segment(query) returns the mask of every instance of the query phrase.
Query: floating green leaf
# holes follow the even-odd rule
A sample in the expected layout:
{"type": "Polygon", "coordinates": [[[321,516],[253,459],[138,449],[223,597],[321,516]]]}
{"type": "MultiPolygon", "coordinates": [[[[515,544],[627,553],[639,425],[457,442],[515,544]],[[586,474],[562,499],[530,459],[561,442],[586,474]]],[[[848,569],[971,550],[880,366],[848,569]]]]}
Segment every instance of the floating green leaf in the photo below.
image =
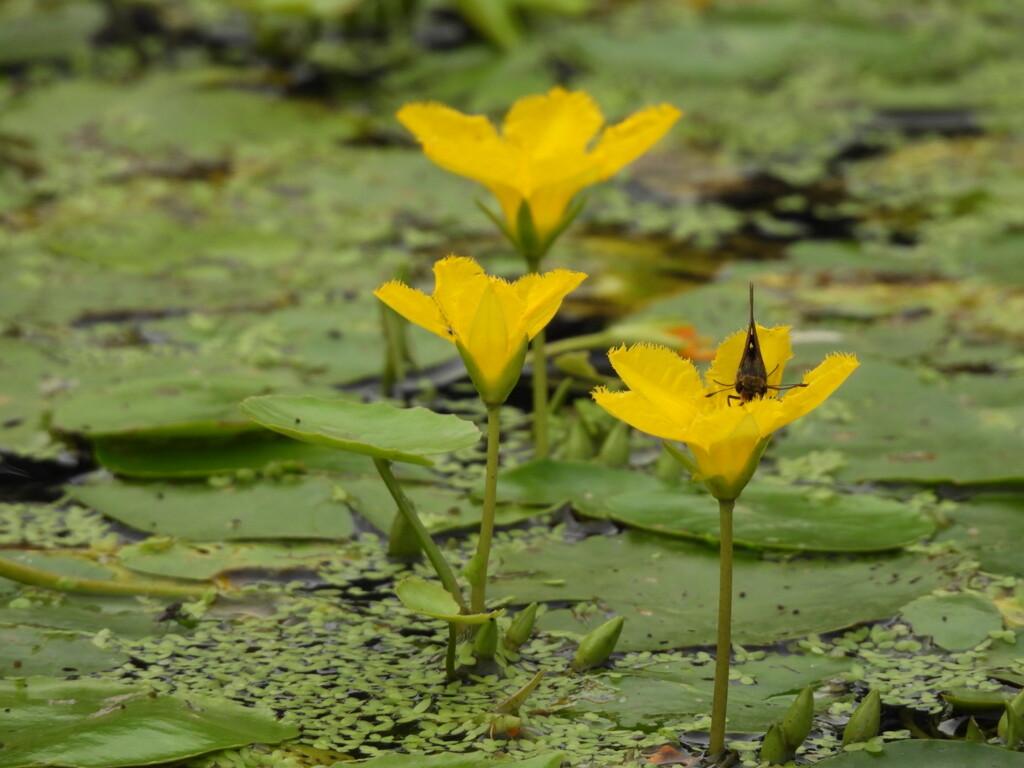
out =
{"type": "Polygon", "coordinates": [[[271,713],[223,700],[192,696],[155,696],[145,688],[89,679],[71,681],[38,677],[22,681],[0,681],[0,710],[5,712],[5,730],[0,752],[0,768],[25,768],[42,765],[75,766],[79,768],[114,768],[168,762],[254,742],[273,743],[298,736],[298,728],[279,722],[271,713]]]}
{"type": "Polygon", "coordinates": [[[947,650],[965,650],[973,647],[988,639],[990,632],[1002,629],[1003,624],[1001,612],[993,603],[980,594],[964,592],[949,595],[920,597],[903,607],[900,612],[917,634],[931,636],[937,645],[947,650]]]}
{"type": "MultiPolygon", "coordinates": [[[[604,694],[594,691],[601,701],[584,701],[574,705],[573,710],[603,713],[612,717],[621,725],[627,727],[650,726],[710,712],[713,689],[713,660],[702,665],[689,662],[666,661],[637,668],[617,669],[614,674],[602,676],[601,681],[610,689],[604,694]]],[[[853,663],[849,659],[807,655],[772,655],[762,660],[742,662],[731,666],[745,682],[736,681],[730,685],[728,730],[732,732],[763,732],[772,723],[781,720],[792,701],[792,694],[804,687],[847,671],[853,663]]],[[[829,704],[829,696],[815,700],[819,711],[829,704]]]]}
{"type": "Polygon", "coordinates": [[[171,578],[206,580],[233,571],[256,569],[272,571],[313,570],[344,557],[346,550],[340,544],[304,542],[281,543],[271,542],[221,543],[217,542],[192,544],[165,542],[142,543],[123,547],[118,556],[120,563],[131,570],[171,578]]]}
{"type": "Polygon", "coordinates": [[[531,505],[555,505],[571,501],[583,504],[620,492],[626,487],[635,492],[655,491],[665,488],[664,484],[647,474],[586,463],[544,459],[530,462],[499,474],[498,491],[499,501],[531,505]]]}
{"type": "MultiPolygon", "coordinates": [[[[715,643],[717,621],[717,551],[689,541],[636,532],[613,537],[596,536],[570,544],[547,540],[525,549],[499,548],[494,552],[502,564],[490,591],[495,597],[509,597],[515,605],[539,601],[596,602],[628,618],[619,646],[620,650],[650,650],[715,643]]],[[[741,643],[766,643],[840,628],[892,615],[911,598],[927,594],[946,580],[943,560],[910,555],[802,558],[779,562],[766,561],[741,550],[735,553],[734,641],[741,643]]],[[[557,608],[539,619],[539,628],[584,634],[608,619],[603,610],[571,611],[557,608]]]]}
{"type": "Polygon", "coordinates": [[[400,409],[381,403],[366,404],[309,397],[265,396],[246,399],[240,406],[243,412],[258,424],[298,440],[368,455],[377,458],[427,465],[434,463],[427,456],[455,451],[475,444],[481,435],[476,426],[455,416],[438,414],[420,407],[400,409]]]}
{"type": "Polygon", "coordinates": [[[396,594],[405,606],[416,613],[439,619],[451,623],[463,625],[473,625],[484,624],[500,614],[501,610],[483,614],[461,614],[458,604],[451,594],[439,583],[426,581],[417,577],[411,577],[402,580],[396,587],[396,594]]]}
{"type": "MultiPolygon", "coordinates": [[[[84,675],[116,667],[128,659],[125,653],[95,645],[90,637],[75,633],[35,627],[0,625],[0,678],[17,678],[35,675],[84,675]]],[[[3,751],[0,747],[0,765],[3,765],[3,751]]]]}
{"type": "Polygon", "coordinates": [[[346,539],[354,532],[350,509],[327,478],[305,477],[216,487],[205,483],[147,483],[107,481],[69,488],[73,498],[110,517],[141,531],[196,541],[210,541],[240,539],[346,539]]]}
{"type": "Polygon", "coordinates": [[[1024,762],[1024,758],[1018,753],[997,747],[960,741],[936,739],[917,739],[886,744],[881,754],[861,751],[847,753],[819,762],[823,768],[964,768],[968,766],[983,766],[987,768],[1019,768],[1024,762]]]}
{"type": "MultiPolygon", "coordinates": [[[[821,489],[810,489],[763,481],[749,485],[736,505],[734,516],[734,540],[737,545],[758,548],[806,550],[829,552],[870,552],[899,548],[931,533],[934,525],[917,511],[895,500],[867,494],[844,494],[821,489]]],[[[719,517],[716,503],[707,495],[683,488],[642,492],[629,491],[609,496],[598,496],[577,505],[581,513],[603,517],[640,529],[716,542],[718,538],[719,517]]]]}

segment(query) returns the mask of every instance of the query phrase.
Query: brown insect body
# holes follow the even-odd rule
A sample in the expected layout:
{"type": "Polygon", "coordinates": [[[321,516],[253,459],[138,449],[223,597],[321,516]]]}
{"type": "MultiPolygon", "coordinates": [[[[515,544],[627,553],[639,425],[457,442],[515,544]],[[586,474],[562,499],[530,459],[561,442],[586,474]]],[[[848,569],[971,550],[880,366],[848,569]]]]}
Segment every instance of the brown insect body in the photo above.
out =
{"type": "Polygon", "coordinates": [[[780,391],[796,387],[804,387],[808,385],[801,383],[787,386],[769,385],[768,380],[769,373],[766,368],[761,350],[754,317],[753,283],[750,283],[750,314],[748,330],[743,353],[737,371],[734,383],[730,385],[716,381],[716,383],[726,388],[705,395],[709,397],[732,388],[737,394],[727,396],[727,403],[737,399],[743,404],[755,399],[762,399],[769,390],[780,391]]]}
{"type": "Polygon", "coordinates": [[[737,394],[729,398],[737,397],[744,403],[756,398],[763,398],[768,390],[768,375],[761,350],[755,324],[753,308],[753,285],[750,284],[750,319],[742,357],[738,368],[733,387],[737,394]]]}

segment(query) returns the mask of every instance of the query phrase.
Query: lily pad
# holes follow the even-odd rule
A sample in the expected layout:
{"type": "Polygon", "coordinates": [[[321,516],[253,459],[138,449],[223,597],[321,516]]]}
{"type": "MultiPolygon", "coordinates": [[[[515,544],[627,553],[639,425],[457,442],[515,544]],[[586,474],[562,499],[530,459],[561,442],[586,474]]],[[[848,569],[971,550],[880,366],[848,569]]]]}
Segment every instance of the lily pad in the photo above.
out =
{"type": "Polygon", "coordinates": [[[279,467],[286,469],[320,470],[329,472],[362,474],[374,472],[372,463],[367,457],[300,442],[268,433],[268,439],[260,439],[258,433],[234,439],[216,439],[160,441],[101,439],[94,441],[94,457],[100,465],[121,476],[152,479],[161,478],[192,479],[234,473],[240,470],[264,471],[279,467]]]}
{"type": "Polygon", "coordinates": [[[147,607],[134,597],[107,597],[92,595],[65,594],[59,602],[34,603],[23,607],[18,604],[0,604],[0,625],[19,625],[79,632],[94,633],[104,629],[109,629],[121,637],[143,637],[181,631],[181,626],[173,622],[157,622],[161,607],[147,607]]]}
{"type": "Polygon", "coordinates": [[[349,507],[339,496],[329,479],[307,476],[293,481],[266,481],[217,487],[204,483],[127,482],[119,481],[99,482],[67,489],[73,498],[103,514],[141,531],[196,541],[208,541],[242,539],[345,539],[353,535],[354,529],[349,507]]]}
{"type": "MultiPolygon", "coordinates": [[[[188,372],[132,377],[128,373],[108,384],[86,387],[61,400],[55,407],[52,427],[59,432],[92,438],[169,438],[227,436],[259,430],[237,411],[237,402],[247,396],[298,386],[298,378],[285,372],[270,374],[212,373],[208,370],[193,370],[188,372]]],[[[187,361],[177,361],[178,367],[187,366],[187,361]]]]}
{"type": "MultiPolygon", "coordinates": [[[[128,659],[126,654],[107,648],[97,647],[89,637],[76,633],[26,626],[0,626],[0,678],[26,677],[33,675],[83,675],[116,667],[128,659]]],[[[0,765],[3,765],[3,750],[0,746],[0,765]]]]}
{"type": "Polygon", "coordinates": [[[1020,435],[990,424],[959,402],[956,390],[925,381],[909,369],[874,361],[864,366],[822,407],[792,425],[774,449],[781,456],[799,456],[814,450],[840,450],[847,463],[836,472],[839,479],[851,481],[876,480],[911,480],[929,482],[977,483],[1014,480],[1024,476],[1020,461],[1020,435]]]}
{"type": "Polygon", "coordinates": [[[1001,630],[1003,626],[1002,616],[998,608],[980,594],[972,593],[959,593],[950,595],[920,597],[901,609],[902,616],[912,627],[917,634],[931,636],[937,645],[947,650],[965,650],[976,646],[989,638],[989,632],[1001,630]]]}
{"type": "Polygon", "coordinates": [[[559,768],[564,763],[565,755],[561,753],[544,754],[522,760],[495,759],[492,755],[484,753],[444,753],[427,755],[415,754],[392,754],[379,756],[360,763],[367,768],[559,768]]]}
{"type": "Polygon", "coordinates": [[[475,444],[480,438],[478,427],[453,415],[443,415],[419,407],[400,409],[381,403],[366,404],[309,397],[265,396],[245,399],[239,407],[247,416],[260,425],[298,440],[368,455],[377,458],[426,465],[434,463],[428,456],[455,451],[475,444]]]}
{"type": "Polygon", "coordinates": [[[118,556],[120,563],[131,570],[159,576],[185,579],[206,580],[234,571],[257,569],[275,571],[314,570],[344,556],[344,549],[337,545],[307,542],[280,543],[262,542],[240,543],[165,543],[143,542],[122,548],[118,556]]]}
{"type": "MultiPolygon", "coordinates": [[[[899,548],[930,534],[935,526],[922,515],[899,501],[866,494],[845,494],[762,481],[748,485],[733,511],[735,544],[746,547],[831,552],[872,552],[899,548]]],[[[677,489],[642,492],[628,492],[578,503],[577,508],[584,514],[609,518],[634,528],[714,542],[718,541],[719,516],[716,502],[709,495],[677,489]]]]}
{"type": "Polygon", "coordinates": [[[992,746],[961,741],[937,739],[915,739],[885,744],[882,753],[869,753],[863,750],[840,755],[819,762],[825,768],[963,768],[967,766],[990,768],[1020,768],[1024,763],[1024,757],[1018,752],[992,746]]]}
{"type": "Polygon", "coordinates": [[[553,505],[569,502],[578,502],[582,504],[620,492],[625,487],[637,492],[662,490],[667,486],[651,476],[646,474],[587,463],[542,459],[529,462],[513,469],[500,473],[498,484],[498,501],[532,505],[553,505]]]}
{"type": "MultiPolygon", "coordinates": [[[[587,608],[576,612],[565,609],[550,610],[538,621],[542,629],[565,631],[582,635],[604,622],[610,611],[628,618],[618,646],[620,650],[650,650],[713,644],[716,638],[718,553],[698,543],[640,532],[611,537],[596,536],[571,544],[547,540],[526,549],[499,548],[494,552],[502,565],[489,593],[496,598],[508,598],[515,604],[545,601],[598,604],[601,609],[587,608]]],[[[781,562],[766,561],[741,550],[734,555],[734,641],[740,643],[766,644],[815,632],[826,632],[893,615],[909,600],[928,593],[948,579],[943,570],[950,563],[913,555],[799,558],[781,562]]]]}
{"type": "Polygon", "coordinates": [[[938,533],[936,540],[941,541],[955,541],[980,562],[982,569],[993,573],[1024,576],[1024,560],[1021,556],[1019,542],[1024,540],[1024,499],[1017,495],[1005,494],[984,494],[959,504],[952,516],[952,525],[938,533]]]}
{"type": "MultiPolygon", "coordinates": [[[[573,710],[602,713],[611,717],[621,726],[629,728],[652,726],[710,712],[713,695],[714,661],[699,665],[688,662],[669,661],[657,663],[637,669],[618,669],[613,675],[602,675],[601,682],[611,690],[605,701],[586,700],[573,706],[573,710]]],[[[734,732],[763,732],[774,722],[780,721],[796,693],[804,687],[847,671],[853,663],[850,659],[805,655],[771,656],[766,659],[735,664],[731,667],[745,682],[735,681],[730,685],[728,730],[734,732]]],[[[815,700],[816,710],[824,709],[829,703],[828,696],[815,700]]],[[[595,698],[604,696],[599,690],[593,694],[595,698]]]]}
{"type": "MultiPolygon", "coordinates": [[[[482,514],[482,504],[464,492],[428,484],[402,483],[403,490],[414,506],[425,527],[434,534],[478,528],[482,514]]],[[[397,511],[394,500],[379,477],[360,477],[356,478],[341,478],[336,481],[353,510],[365,518],[383,533],[389,532],[397,511]]],[[[506,527],[544,514],[547,510],[515,504],[498,504],[495,511],[495,526],[506,527]]]]}
{"type": "Polygon", "coordinates": [[[38,677],[16,682],[0,682],[0,710],[5,712],[5,734],[0,750],[0,768],[24,768],[43,765],[75,766],[79,768],[111,768],[162,763],[256,742],[271,744],[298,736],[298,728],[279,722],[271,713],[226,701],[193,696],[155,696],[148,689],[97,680],[62,680],[38,677]]]}
{"type": "Polygon", "coordinates": [[[416,577],[402,579],[396,587],[396,593],[405,607],[414,612],[459,625],[476,625],[485,623],[500,614],[502,610],[481,614],[461,614],[456,599],[439,583],[426,581],[416,577]]]}

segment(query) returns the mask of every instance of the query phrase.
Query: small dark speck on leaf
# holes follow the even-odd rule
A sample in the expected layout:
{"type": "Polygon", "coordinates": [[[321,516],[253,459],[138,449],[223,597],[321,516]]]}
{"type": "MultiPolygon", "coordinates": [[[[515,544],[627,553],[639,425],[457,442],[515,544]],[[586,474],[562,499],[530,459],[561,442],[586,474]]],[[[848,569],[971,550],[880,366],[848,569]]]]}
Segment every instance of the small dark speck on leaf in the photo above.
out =
{"type": "Polygon", "coordinates": [[[12,428],[18,426],[24,422],[24,417],[13,417],[6,420],[2,423],[2,428],[12,428]]]}
{"type": "Polygon", "coordinates": [[[947,617],[946,615],[942,615],[941,618],[942,621],[945,622],[947,621],[947,617]]]}
{"type": "Polygon", "coordinates": [[[800,610],[798,609],[793,609],[791,613],[793,614],[791,615],[798,615],[800,614],[800,610]]]}
{"type": "Polygon", "coordinates": [[[301,424],[301,419],[299,418],[295,418],[295,424],[301,424]]]}
{"type": "Polygon", "coordinates": [[[786,609],[785,608],[783,605],[777,605],[776,607],[778,611],[782,611],[786,609]]]}
{"type": "Polygon", "coordinates": [[[336,340],[340,339],[344,336],[341,331],[337,329],[329,329],[326,334],[329,339],[336,340]]]}
{"type": "Polygon", "coordinates": [[[741,598],[745,598],[746,596],[746,592],[744,591],[742,591],[738,593],[738,596],[741,598]]]}
{"type": "Polygon", "coordinates": [[[163,500],[164,496],[164,493],[162,492],[158,492],[156,495],[157,500],[163,500]]]}

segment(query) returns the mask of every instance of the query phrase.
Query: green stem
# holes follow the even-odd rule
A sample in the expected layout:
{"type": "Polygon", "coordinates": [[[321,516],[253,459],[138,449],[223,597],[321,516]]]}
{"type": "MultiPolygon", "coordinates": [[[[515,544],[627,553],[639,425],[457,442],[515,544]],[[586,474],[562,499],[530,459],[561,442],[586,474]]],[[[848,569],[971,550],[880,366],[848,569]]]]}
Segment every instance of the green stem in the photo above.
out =
{"type": "Polygon", "coordinates": [[[487,461],[482,516],[477,550],[473,559],[477,566],[471,597],[472,613],[479,614],[485,612],[485,599],[489,556],[493,534],[496,502],[500,433],[500,405],[487,405],[487,461]]]}
{"type": "Polygon", "coordinates": [[[724,752],[730,665],[731,643],[733,535],[732,531],[734,500],[719,500],[720,516],[720,561],[718,626],[711,728],[710,735],[709,756],[719,756],[724,752]]]}
{"type": "Polygon", "coordinates": [[[534,425],[535,457],[539,459],[547,458],[549,451],[548,428],[548,392],[547,359],[545,348],[545,331],[541,330],[532,340],[531,347],[533,362],[533,407],[534,425]]]}
{"type": "Polygon", "coordinates": [[[463,596],[453,572],[434,541],[418,516],[412,503],[405,494],[391,470],[390,462],[386,459],[374,458],[374,464],[396,503],[399,513],[403,515],[418,539],[423,550],[445,588],[452,596],[464,612],[467,607],[463,596]]]}
{"type": "Polygon", "coordinates": [[[66,592],[103,595],[129,595],[192,600],[202,598],[210,589],[214,589],[213,585],[192,585],[161,581],[120,581],[72,577],[48,571],[6,559],[0,557],[0,576],[23,584],[66,592]]]}
{"type": "MultiPolygon", "coordinates": [[[[531,341],[533,402],[533,433],[535,444],[535,457],[539,459],[547,458],[549,453],[548,412],[548,389],[546,339],[546,331],[542,328],[531,341]]],[[[524,253],[529,273],[534,274],[539,273],[542,254],[535,255],[524,253]]]]}
{"type": "Polygon", "coordinates": [[[448,680],[454,680],[456,676],[456,666],[455,666],[458,635],[458,631],[455,623],[449,623],[448,641],[447,645],[445,661],[446,676],[448,680]]]}

